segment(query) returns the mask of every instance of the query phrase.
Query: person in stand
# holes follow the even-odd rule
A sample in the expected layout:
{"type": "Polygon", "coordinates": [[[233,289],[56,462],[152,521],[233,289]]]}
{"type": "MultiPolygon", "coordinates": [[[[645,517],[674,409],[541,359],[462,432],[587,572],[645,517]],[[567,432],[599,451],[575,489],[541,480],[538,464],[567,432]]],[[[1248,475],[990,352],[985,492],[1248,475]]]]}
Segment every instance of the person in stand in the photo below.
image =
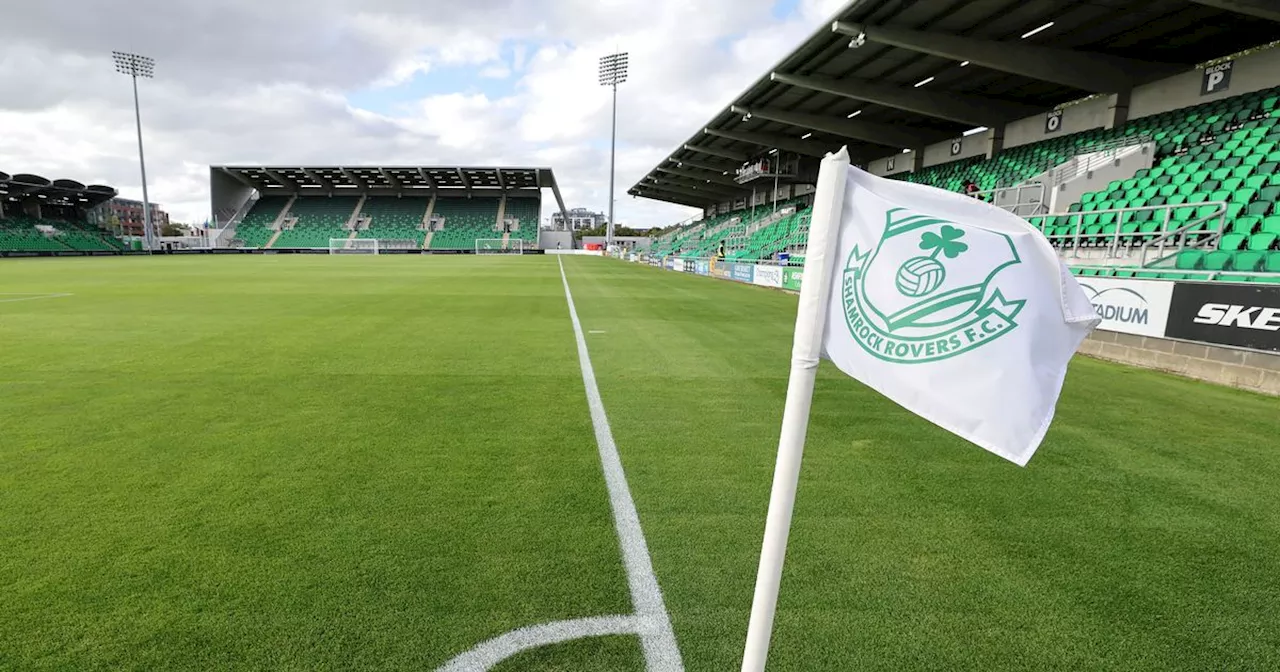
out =
{"type": "Polygon", "coordinates": [[[963,188],[965,194],[972,197],[978,197],[977,193],[979,190],[978,185],[971,179],[966,181],[963,188]]]}

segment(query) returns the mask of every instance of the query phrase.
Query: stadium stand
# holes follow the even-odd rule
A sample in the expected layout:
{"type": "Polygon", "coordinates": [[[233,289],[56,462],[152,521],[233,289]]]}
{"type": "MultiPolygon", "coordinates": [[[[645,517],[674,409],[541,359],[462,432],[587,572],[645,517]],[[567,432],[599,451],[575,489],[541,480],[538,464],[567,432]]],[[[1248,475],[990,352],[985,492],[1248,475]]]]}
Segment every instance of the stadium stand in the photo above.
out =
{"type": "Polygon", "coordinates": [[[275,233],[273,226],[291,199],[286,196],[264,196],[255,203],[240,223],[237,231],[238,237],[246,247],[264,247],[271,240],[275,233]]]}
{"type": "Polygon", "coordinates": [[[328,249],[332,239],[360,238],[387,241],[379,249],[401,251],[409,250],[475,251],[476,239],[520,239],[526,248],[538,244],[542,189],[551,189],[562,215],[566,212],[554,175],[549,168],[526,168],[321,166],[309,167],[210,166],[211,211],[215,214],[209,237],[213,246],[305,250],[328,249]],[[518,225],[505,232],[502,220],[515,220],[518,225]]]}
{"type": "Polygon", "coordinates": [[[116,196],[116,189],[104,186],[86,186],[71,180],[48,180],[39,176],[23,174],[13,176],[0,172],[0,253],[60,253],[121,251],[126,246],[107,230],[89,222],[89,214],[96,207],[116,196]]]}
{"type": "MultiPolygon", "coordinates": [[[[1059,247],[1103,247],[1114,242],[1129,248],[1203,218],[1201,223],[1186,231],[1183,247],[1208,238],[1217,239],[1217,250],[1185,249],[1142,270],[1120,265],[1113,270],[1083,269],[1081,274],[1188,280],[1206,275],[1199,271],[1241,273],[1234,280],[1280,282],[1280,278],[1252,274],[1280,273],[1280,96],[1280,86],[1141,118],[1114,130],[1095,129],[1013,148],[988,161],[977,156],[890,177],[959,192],[971,181],[984,190],[997,190],[1034,178],[1080,154],[1129,143],[1152,142],[1156,148],[1154,167],[1140,169],[1128,178],[1110,181],[1105,189],[1087,192],[1063,214],[1028,217],[1059,247]]],[[[713,256],[722,241],[732,250],[728,259],[760,260],[785,250],[802,251],[807,237],[794,216],[754,230],[745,245],[736,242],[740,229],[718,227],[735,216],[747,220],[747,228],[756,223],[746,210],[711,217],[705,222],[683,227],[658,238],[654,254],[692,257],[713,256]]]]}
{"type": "Polygon", "coordinates": [[[343,229],[354,216],[360,199],[356,197],[345,196],[325,197],[312,197],[308,196],[295,199],[286,216],[286,228],[282,229],[278,237],[269,247],[319,248],[328,246],[331,238],[346,238],[351,232],[343,229]]]}
{"type": "Polygon", "coordinates": [[[424,197],[403,197],[371,196],[366,199],[361,211],[361,215],[369,218],[368,227],[358,232],[358,238],[393,239],[413,240],[420,247],[426,235],[423,225],[431,200],[424,197]]]}
{"type": "Polygon", "coordinates": [[[871,0],[845,9],[716,116],[629,191],[635,195],[701,208],[704,215],[658,236],[651,250],[657,256],[709,257],[723,250],[727,259],[802,259],[807,240],[803,198],[796,214],[763,221],[746,204],[768,196],[774,186],[813,184],[819,157],[847,145],[855,163],[878,175],[975,195],[1018,214],[1042,231],[1077,274],[1280,283],[1280,89],[1279,10],[1174,1],[1164,15],[1195,23],[1236,26],[1228,38],[1188,34],[1152,14],[1145,23],[1136,16],[1155,9],[1143,3],[1117,2],[1108,16],[1089,15],[1080,7],[1042,5],[1043,22],[994,31],[961,29],[951,18],[943,3],[923,2],[909,17],[884,2],[871,0]],[[1122,48],[1104,25],[1112,20],[1129,25],[1122,48]],[[881,78],[861,79],[865,70],[887,72],[881,78]],[[1128,83],[1095,85],[1084,76],[1128,83]],[[968,68],[969,58],[986,59],[981,68],[968,68]],[[766,162],[774,173],[748,170],[766,162]]]}
{"type": "Polygon", "coordinates": [[[541,207],[539,199],[529,198],[519,198],[513,197],[507,199],[505,209],[505,219],[518,221],[518,228],[510,234],[510,238],[519,238],[528,244],[536,243],[541,207]]]}
{"type": "Polygon", "coordinates": [[[476,240],[483,238],[498,238],[502,236],[497,219],[501,198],[439,198],[436,203],[434,214],[443,220],[443,228],[435,232],[430,245],[432,249],[474,249],[476,240]]]}

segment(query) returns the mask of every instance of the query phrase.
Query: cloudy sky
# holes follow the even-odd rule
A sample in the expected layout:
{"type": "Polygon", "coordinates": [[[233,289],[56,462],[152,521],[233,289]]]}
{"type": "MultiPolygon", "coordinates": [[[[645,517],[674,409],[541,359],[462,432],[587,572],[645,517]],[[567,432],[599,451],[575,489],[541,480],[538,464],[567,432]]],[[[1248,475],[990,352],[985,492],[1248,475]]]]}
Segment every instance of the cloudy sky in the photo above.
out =
{"type": "Polygon", "coordinates": [[[0,171],[113,185],[126,197],[141,198],[129,81],[113,71],[111,50],[135,51],[157,58],[156,79],[140,82],[151,197],[180,221],[203,221],[208,215],[208,164],[432,164],[550,165],[555,171],[568,206],[606,210],[608,195],[609,93],[597,83],[597,58],[616,49],[630,51],[630,79],[620,90],[617,221],[636,226],[666,225],[693,215],[694,210],[626,196],[625,190],[840,7],[845,0],[75,0],[18,3],[4,11],[0,39],[0,171]]]}

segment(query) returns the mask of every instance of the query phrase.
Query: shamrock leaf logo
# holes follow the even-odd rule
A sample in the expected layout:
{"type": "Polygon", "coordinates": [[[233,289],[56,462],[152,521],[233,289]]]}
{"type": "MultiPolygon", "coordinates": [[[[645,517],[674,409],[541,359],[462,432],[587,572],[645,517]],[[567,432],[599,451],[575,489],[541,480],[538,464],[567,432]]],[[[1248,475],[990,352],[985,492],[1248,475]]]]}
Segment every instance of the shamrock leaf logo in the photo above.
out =
{"type": "Polygon", "coordinates": [[[929,257],[935,260],[939,253],[943,254],[949,259],[953,259],[968,250],[968,245],[958,240],[964,236],[964,230],[948,225],[943,225],[940,234],[932,232],[925,232],[922,237],[919,246],[922,250],[933,250],[929,257]]]}

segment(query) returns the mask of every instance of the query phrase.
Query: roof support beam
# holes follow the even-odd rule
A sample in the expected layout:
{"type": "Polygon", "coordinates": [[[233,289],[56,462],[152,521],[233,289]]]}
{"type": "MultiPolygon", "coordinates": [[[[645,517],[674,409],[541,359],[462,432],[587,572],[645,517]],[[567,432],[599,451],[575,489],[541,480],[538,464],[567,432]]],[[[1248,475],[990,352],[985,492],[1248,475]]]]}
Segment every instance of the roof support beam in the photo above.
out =
{"type": "Polygon", "coordinates": [[[730,108],[732,112],[791,125],[797,128],[829,133],[844,137],[897,148],[908,148],[921,147],[949,137],[954,134],[944,134],[940,136],[937,132],[849,119],[794,112],[771,108],[747,108],[734,105],[730,108]]]}
{"type": "MultiPolygon", "coordinates": [[[[557,183],[553,177],[549,181],[552,192],[563,219],[562,220],[567,224],[569,220],[566,207],[557,183]]],[[[538,171],[535,178],[539,183],[539,193],[543,185],[542,184],[541,171],[538,171]]],[[[541,221],[539,221],[539,231],[541,228],[541,221]]],[[[541,195],[538,200],[541,202],[541,195]]]]}
{"type": "Polygon", "coordinates": [[[675,203],[689,207],[702,208],[715,201],[708,201],[669,192],[648,188],[638,187],[628,193],[634,197],[639,197],[675,203]]]}
{"type": "Polygon", "coordinates": [[[666,193],[681,197],[687,200],[707,204],[720,202],[733,199],[735,197],[686,188],[681,186],[663,185],[657,185],[642,183],[636,188],[649,192],[666,193]]]}
{"type": "Polygon", "coordinates": [[[683,149],[690,151],[716,156],[734,161],[740,164],[746,162],[748,158],[747,155],[725,149],[714,148],[702,145],[684,144],[683,149]]]}
{"type": "Polygon", "coordinates": [[[711,171],[722,174],[735,172],[739,166],[731,164],[718,164],[708,161],[702,161],[691,159],[673,159],[679,168],[685,166],[711,171]]]}
{"type": "Polygon", "coordinates": [[[459,179],[469,195],[471,191],[472,185],[467,179],[465,174],[461,167],[459,167],[454,169],[459,179]]]}
{"type": "Polygon", "coordinates": [[[1199,4],[1223,10],[1272,21],[1280,22],[1280,6],[1271,0],[1191,0],[1199,4]]]}
{"type": "Polygon", "coordinates": [[[506,189],[503,177],[499,168],[494,170],[497,183],[500,189],[505,192],[506,189]]]}
{"type": "Polygon", "coordinates": [[[299,192],[301,189],[300,185],[284,177],[274,170],[264,168],[263,173],[275,181],[289,189],[295,193],[299,192]]]}
{"type": "Polygon", "coordinates": [[[666,178],[657,178],[649,177],[647,182],[642,183],[661,189],[672,190],[680,190],[690,194],[704,194],[711,198],[728,199],[740,197],[750,193],[750,190],[707,184],[703,182],[691,182],[683,178],[676,177],[666,178]]]}
{"type": "Polygon", "coordinates": [[[728,131],[709,128],[704,128],[705,134],[746,143],[758,145],[763,148],[778,149],[814,157],[824,157],[828,152],[828,148],[819,142],[801,140],[797,138],[773,134],[744,131],[728,131]]]}
{"type": "Polygon", "coordinates": [[[735,179],[722,175],[721,172],[707,173],[698,171],[665,166],[658,166],[656,170],[666,173],[699,181],[704,183],[708,182],[736,187],[740,186],[735,179]]]}
{"type": "Polygon", "coordinates": [[[416,169],[419,175],[428,185],[433,192],[438,192],[438,185],[432,177],[428,174],[424,168],[420,167],[416,169]]]}
{"type": "Polygon", "coordinates": [[[404,187],[402,182],[390,174],[383,168],[378,168],[379,172],[384,179],[395,189],[399,191],[402,191],[404,187]]]}
{"type": "Polygon", "coordinates": [[[1187,66],[1156,63],[1026,43],[1021,41],[995,41],[932,31],[923,31],[837,22],[832,23],[832,32],[854,36],[853,45],[868,41],[973,64],[1004,72],[1096,93],[1110,93],[1127,90],[1138,84],[1185,70],[1187,66]]]}
{"type": "Polygon", "coordinates": [[[369,190],[369,184],[356,175],[346,167],[342,167],[338,169],[346,178],[363,190],[369,190]]]}
{"type": "Polygon", "coordinates": [[[332,182],[315,173],[311,170],[306,168],[300,167],[299,170],[305,175],[319,184],[328,192],[333,192],[335,188],[332,182]]]}
{"type": "Polygon", "coordinates": [[[860,78],[835,78],[803,76],[772,72],[771,80],[792,86],[877,104],[944,120],[981,126],[995,126],[1002,122],[1031,116],[1044,110],[1038,107],[1019,103],[963,94],[928,90],[924,88],[900,87],[860,78]]]}
{"type": "Polygon", "coordinates": [[[229,170],[225,167],[218,167],[218,170],[224,174],[231,177],[247,187],[255,190],[259,190],[259,185],[256,185],[239,172],[229,170]]]}

